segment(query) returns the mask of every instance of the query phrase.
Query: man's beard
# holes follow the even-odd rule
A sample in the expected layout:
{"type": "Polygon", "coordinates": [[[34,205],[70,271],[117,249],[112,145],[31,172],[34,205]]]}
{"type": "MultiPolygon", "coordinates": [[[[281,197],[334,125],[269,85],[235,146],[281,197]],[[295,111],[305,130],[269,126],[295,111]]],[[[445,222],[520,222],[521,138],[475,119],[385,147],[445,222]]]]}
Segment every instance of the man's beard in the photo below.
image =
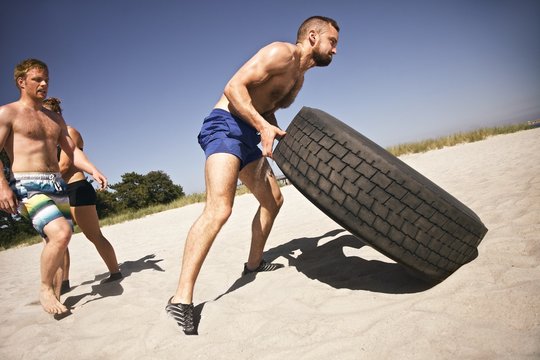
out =
{"type": "Polygon", "coordinates": [[[313,55],[313,61],[315,61],[315,65],[318,66],[329,66],[332,61],[332,55],[327,54],[320,51],[320,44],[317,44],[317,46],[314,50],[313,55]]]}
{"type": "Polygon", "coordinates": [[[313,53],[313,59],[315,63],[315,65],[319,67],[323,67],[327,66],[331,63],[332,59],[332,56],[327,54],[321,53],[317,51],[313,53]]]}

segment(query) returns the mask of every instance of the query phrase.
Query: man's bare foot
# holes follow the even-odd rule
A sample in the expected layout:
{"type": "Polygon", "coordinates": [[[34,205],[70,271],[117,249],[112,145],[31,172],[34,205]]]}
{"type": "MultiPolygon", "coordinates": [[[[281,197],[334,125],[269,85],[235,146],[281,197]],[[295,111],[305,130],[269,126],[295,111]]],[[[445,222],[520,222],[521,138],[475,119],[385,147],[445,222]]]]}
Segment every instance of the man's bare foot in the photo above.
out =
{"type": "Polygon", "coordinates": [[[52,288],[42,288],[40,292],[40,302],[42,306],[45,311],[51,314],[60,314],[68,312],[68,310],[57,298],[52,288]]]}

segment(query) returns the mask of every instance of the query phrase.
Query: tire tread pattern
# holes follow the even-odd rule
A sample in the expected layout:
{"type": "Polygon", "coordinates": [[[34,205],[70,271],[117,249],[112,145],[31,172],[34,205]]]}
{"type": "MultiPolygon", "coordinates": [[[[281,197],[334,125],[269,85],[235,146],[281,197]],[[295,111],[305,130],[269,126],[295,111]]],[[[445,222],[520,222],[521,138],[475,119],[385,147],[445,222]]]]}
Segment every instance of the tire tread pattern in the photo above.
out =
{"type": "Polygon", "coordinates": [[[298,190],[326,214],[343,227],[382,253],[429,280],[441,281],[477,256],[477,247],[488,230],[474,212],[428,179],[382,148],[347,125],[321,110],[305,107],[300,110],[287,129],[287,135],[277,144],[273,157],[284,174],[298,190]]]}

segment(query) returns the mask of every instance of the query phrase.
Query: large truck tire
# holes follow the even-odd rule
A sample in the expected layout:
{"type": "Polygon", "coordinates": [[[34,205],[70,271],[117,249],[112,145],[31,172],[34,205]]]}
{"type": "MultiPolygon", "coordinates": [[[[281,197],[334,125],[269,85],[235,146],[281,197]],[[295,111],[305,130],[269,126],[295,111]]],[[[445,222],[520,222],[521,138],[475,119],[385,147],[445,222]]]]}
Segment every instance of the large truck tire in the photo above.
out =
{"type": "Polygon", "coordinates": [[[287,128],[287,134],[276,146],[273,157],[285,176],[305,197],[341,226],[380,252],[409,269],[421,277],[432,282],[441,282],[460,267],[476,258],[478,254],[477,247],[488,230],[474,212],[454,197],[393,155],[349,126],[321,110],[303,107],[287,128]]]}

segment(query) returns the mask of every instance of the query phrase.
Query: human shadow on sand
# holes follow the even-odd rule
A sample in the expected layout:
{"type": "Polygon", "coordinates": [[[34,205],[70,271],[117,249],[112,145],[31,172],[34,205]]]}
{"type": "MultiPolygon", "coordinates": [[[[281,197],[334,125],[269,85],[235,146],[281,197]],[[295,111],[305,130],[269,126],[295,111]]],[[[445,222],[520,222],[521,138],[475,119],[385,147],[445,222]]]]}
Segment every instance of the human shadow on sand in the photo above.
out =
{"type": "Polygon", "coordinates": [[[107,281],[110,272],[108,272],[94,276],[94,280],[86,281],[77,286],[72,287],[71,292],[77,287],[91,284],[91,291],[81,294],[68,296],[64,301],[64,305],[69,308],[78,307],[103,298],[122,295],[124,290],[121,284],[123,280],[135,273],[147,270],[154,270],[164,272],[164,270],[157,264],[163,260],[161,259],[154,260],[156,254],[151,254],[134,261],[126,261],[118,265],[123,276],[121,279],[113,281],[107,281]],[[82,302],[87,297],[86,301],[82,302]]]}
{"type": "MultiPolygon", "coordinates": [[[[288,260],[288,267],[294,267],[310,279],[316,280],[338,289],[364,290],[381,293],[398,294],[421,292],[432,287],[436,284],[426,282],[409,274],[403,266],[393,262],[387,262],[376,260],[368,260],[356,255],[346,256],[345,248],[361,249],[367,245],[356,237],[348,233],[343,229],[336,229],[318,237],[305,237],[296,239],[268,250],[262,255],[266,261],[273,262],[282,257],[288,260]]],[[[258,273],[253,273],[239,277],[227,291],[217,297],[212,301],[217,301],[223,297],[254,281],[258,273]]],[[[194,322],[197,330],[201,319],[201,314],[207,301],[195,306],[194,313],[194,322]]]]}
{"type": "MultiPolygon", "coordinates": [[[[212,300],[210,302],[219,300],[222,297],[242,287],[255,280],[256,274],[252,273],[242,276],[236,280],[234,284],[224,293],[212,300]]],[[[198,329],[201,319],[203,310],[205,306],[208,301],[206,301],[199,304],[194,307],[194,323],[195,331],[194,335],[198,335],[198,329]]]]}
{"type": "MultiPolygon", "coordinates": [[[[426,282],[411,275],[402,265],[392,262],[387,262],[376,260],[368,260],[356,255],[347,256],[344,250],[348,248],[356,249],[356,252],[367,245],[359,239],[341,229],[336,229],[318,237],[305,237],[295,239],[287,243],[270,249],[264,253],[265,260],[271,262],[275,261],[280,257],[287,259],[289,267],[294,267],[310,279],[316,280],[338,289],[365,290],[375,292],[394,294],[414,293],[424,291],[434,286],[436,284],[426,282]]],[[[246,285],[255,279],[256,274],[250,274],[239,278],[225,293],[217,297],[214,301],[246,285]]]]}

